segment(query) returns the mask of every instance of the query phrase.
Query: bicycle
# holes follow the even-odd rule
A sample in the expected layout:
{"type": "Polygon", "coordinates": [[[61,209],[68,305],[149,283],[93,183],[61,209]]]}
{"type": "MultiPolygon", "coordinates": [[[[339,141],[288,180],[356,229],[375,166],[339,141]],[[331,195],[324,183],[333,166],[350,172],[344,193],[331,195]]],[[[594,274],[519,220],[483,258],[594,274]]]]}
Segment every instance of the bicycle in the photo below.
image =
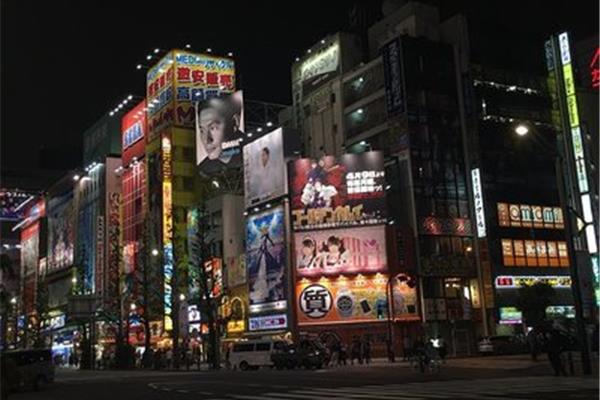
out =
{"type": "Polygon", "coordinates": [[[409,358],[409,366],[412,370],[421,372],[422,373],[428,372],[433,373],[439,373],[441,370],[441,366],[442,362],[440,357],[436,354],[428,354],[425,352],[417,352],[417,354],[411,355],[409,358]]]}

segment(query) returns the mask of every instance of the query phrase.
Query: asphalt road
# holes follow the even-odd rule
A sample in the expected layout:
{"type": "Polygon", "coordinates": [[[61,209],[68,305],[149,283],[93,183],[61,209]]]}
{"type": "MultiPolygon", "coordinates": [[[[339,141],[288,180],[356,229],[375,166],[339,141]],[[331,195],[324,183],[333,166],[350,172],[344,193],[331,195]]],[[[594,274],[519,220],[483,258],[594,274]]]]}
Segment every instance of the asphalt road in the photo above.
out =
{"type": "Polygon", "coordinates": [[[421,373],[413,371],[404,364],[347,367],[310,371],[303,370],[283,371],[264,369],[253,371],[178,372],[132,371],[62,371],[57,374],[57,381],[36,393],[20,393],[12,395],[10,399],[103,400],[123,399],[132,400],[184,399],[291,400],[297,399],[306,400],[349,399],[366,400],[473,399],[495,400],[522,399],[598,399],[598,379],[596,373],[593,378],[573,377],[555,378],[545,363],[523,369],[521,364],[502,363],[489,358],[460,363],[451,361],[438,373],[421,373]]]}

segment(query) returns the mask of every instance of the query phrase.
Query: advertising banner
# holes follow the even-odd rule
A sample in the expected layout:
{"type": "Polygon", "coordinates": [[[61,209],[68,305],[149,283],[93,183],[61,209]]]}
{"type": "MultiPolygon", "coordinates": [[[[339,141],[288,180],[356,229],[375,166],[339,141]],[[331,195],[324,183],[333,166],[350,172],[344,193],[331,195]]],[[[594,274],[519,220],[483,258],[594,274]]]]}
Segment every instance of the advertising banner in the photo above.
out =
{"type": "Polygon", "coordinates": [[[336,279],[322,278],[318,280],[301,279],[296,286],[298,323],[300,326],[307,325],[345,323],[370,322],[381,320],[387,320],[388,316],[387,289],[387,276],[382,274],[365,276],[357,276],[353,278],[340,277],[336,279]]]}
{"type": "Polygon", "coordinates": [[[193,128],[195,123],[194,103],[218,96],[222,93],[232,93],[235,89],[235,68],[233,60],[226,58],[219,58],[204,54],[197,54],[179,50],[175,50],[169,53],[164,57],[148,71],[146,81],[147,89],[149,142],[158,135],[165,127],[172,126],[187,128],[193,128]]]}
{"type": "Polygon", "coordinates": [[[386,222],[385,208],[385,182],[383,162],[383,152],[366,152],[359,154],[346,154],[339,158],[332,156],[323,156],[320,160],[306,159],[301,159],[294,161],[290,173],[290,185],[293,227],[295,231],[304,230],[378,224],[386,222]]]}
{"type": "Polygon", "coordinates": [[[97,243],[99,233],[96,229],[95,215],[94,214],[96,203],[90,203],[80,207],[78,214],[78,219],[75,261],[78,275],[83,277],[84,290],[88,289],[92,292],[94,281],[96,278],[95,274],[96,258],[100,253],[96,243],[97,243]]]}
{"type": "Polygon", "coordinates": [[[564,220],[561,207],[553,207],[534,205],[515,204],[501,203],[497,203],[498,221],[498,225],[504,227],[518,227],[554,229],[564,229],[564,220]]]}
{"type": "Polygon", "coordinates": [[[528,240],[506,239],[501,239],[501,243],[504,266],[509,267],[569,267],[569,260],[567,246],[566,242],[562,241],[528,240]]]}
{"type": "Polygon", "coordinates": [[[243,150],[244,168],[245,202],[248,207],[282,196],[286,193],[286,167],[284,161],[283,138],[283,130],[279,128],[260,138],[244,146],[243,150]]]}
{"type": "Polygon", "coordinates": [[[410,287],[406,281],[401,281],[396,278],[392,289],[393,293],[393,314],[394,320],[402,321],[420,320],[417,304],[417,293],[416,286],[410,287]]]}
{"type": "Polygon", "coordinates": [[[304,98],[306,96],[332,77],[339,72],[340,60],[340,44],[336,41],[304,61],[300,68],[300,77],[302,85],[302,91],[304,98]]]}
{"type": "Polygon", "coordinates": [[[496,277],[495,283],[496,289],[514,289],[534,285],[538,283],[541,283],[549,285],[554,288],[560,288],[569,289],[571,286],[571,279],[569,275],[559,276],[500,276],[496,277]]]}
{"type": "Polygon", "coordinates": [[[471,236],[472,232],[471,223],[470,219],[458,218],[438,218],[430,216],[420,219],[419,230],[419,234],[430,235],[443,235],[466,236],[471,236]]]}
{"type": "Polygon", "coordinates": [[[312,277],[329,275],[384,272],[387,268],[385,233],[385,226],[369,226],[349,229],[299,232],[294,234],[296,276],[301,277],[312,277]]]}
{"type": "Polygon", "coordinates": [[[39,222],[36,222],[21,231],[21,270],[24,275],[28,275],[33,273],[38,269],[39,246],[39,231],[40,229],[39,222]]]}
{"type": "Polygon", "coordinates": [[[246,283],[246,264],[245,255],[241,255],[228,257],[226,261],[227,271],[227,284],[229,288],[238,286],[246,283]]]}
{"type": "Polygon", "coordinates": [[[123,117],[121,122],[122,142],[122,164],[126,166],[129,164],[134,157],[140,158],[144,155],[146,131],[146,102],[143,100],[127,113],[123,117]]]}
{"type": "Polygon", "coordinates": [[[163,273],[163,294],[164,316],[164,326],[166,331],[171,331],[173,326],[172,313],[172,280],[174,264],[173,255],[173,220],[172,187],[172,147],[170,138],[166,135],[161,138],[162,158],[162,206],[163,210],[162,214],[163,240],[163,260],[164,264],[163,273]]]}
{"type": "Polygon", "coordinates": [[[196,159],[201,172],[207,175],[219,172],[227,168],[238,167],[242,164],[241,145],[244,135],[243,93],[239,91],[231,95],[226,95],[205,100],[195,104],[196,159]]]}
{"type": "Polygon", "coordinates": [[[287,308],[286,295],[286,279],[285,275],[286,263],[286,255],[284,209],[281,205],[274,208],[248,217],[246,225],[246,263],[248,272],[250,314],[273,310],[283,310],[287,308]]]}
{"type": "Polygon", "coordinates": [[[73,264],[74,246],[74,233],[75,211],[73,204],[73,193],[70,192],[64,195],[52,198],[49,202],[48,213],[48,271],[50,272],[71,266],[73,264]]]}
{"type": "Polygon", "coordinates": [[[22,192],[13,192],[0,190],[0,221],[17,221],[24,217],[24,212],[25,210],[22,204],[26,204],[26,202],[30,202],[33,197],[29,194],[22,192]]]}
{"type": "Polygon", "coordinates": [[[283,329],[287,328],[287,314],[277,314],[273,315],[254,317],[249,317],[249,331],[263,331],[270,330],[283,329]]]}

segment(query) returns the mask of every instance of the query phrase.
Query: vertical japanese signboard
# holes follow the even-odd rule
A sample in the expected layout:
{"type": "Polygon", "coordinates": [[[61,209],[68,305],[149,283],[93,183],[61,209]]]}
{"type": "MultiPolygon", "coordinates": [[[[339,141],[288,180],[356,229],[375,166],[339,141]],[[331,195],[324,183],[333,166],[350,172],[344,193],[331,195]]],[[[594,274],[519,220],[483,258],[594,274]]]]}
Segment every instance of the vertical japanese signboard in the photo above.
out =
{"type": "MultiPolygon", "coordinates": [[[[593,268],[594,261],[598,256],[598,248],[596,228],[597,211],[592,203],[592,196],[588,174],[588,163],[586,159],[585,148],[583,137],[584,133],[580,124],[577,95],[575,87],[571,45],[568,33],[564,31],[546,43],[546,55],[548,72],[550,76],[549,82],[557,81],[556,85],[550,88],[555,90],[551,94],[554,100],[561,96],[562,102],[554,101],[554,105],[561,111],[563,122],[562,127],[564,131],[565,149],[569,164],[568,178],[569,190],[576,201],[578,210],[582,217],[583,223],[580,227],[584,234],[586,247],[591,258],[595,281],[594,285],[597,295],[600,291],[598,271],[593,268]]],[[[600,300],[596,298],[597,304],[600,300]]]]}
{"type": "Polygon", "coordinates": [[[403,113],[405,109],[401,52],[402,52],[400,40],[397,38],[388,43],[382,48],[383,64],[385,80],[385,96],[387,112],[388,116],[403,113]]]}
{"type": "Polygon", "coordinates": [[[481,169],[475,167],[471,172],[473,191],[475,214],[477,226],[477,238],[484,238],[486,235],[486,231],[485,216],[483,198],[480,170],[481,169]]]}
{"type": "Polygon", "coordinates": [[[165,330],[170,331],[173,325],[172,316],[172,298],[173,254],[173,237],[172,192],[172,152],[171,141],[168,136],[163,136],[162,141],[162,176],[163,180],[162,184],[163,200],[163,219],[162,223],[163,229],[163,239],[164,281],[163,286],[164,294],[164,324],[165,330]]]}

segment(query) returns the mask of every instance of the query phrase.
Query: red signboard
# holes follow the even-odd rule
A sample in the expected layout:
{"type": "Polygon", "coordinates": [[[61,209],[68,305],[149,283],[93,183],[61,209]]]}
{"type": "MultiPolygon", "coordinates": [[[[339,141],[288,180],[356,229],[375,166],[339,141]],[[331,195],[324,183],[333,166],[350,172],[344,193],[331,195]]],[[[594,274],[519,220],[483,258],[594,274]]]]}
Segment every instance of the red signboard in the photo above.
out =
{"type": "Polygon", "coordinates": [[[592,88],[596,88],[596,89],[600,88],[600,48],[597,47],[593,55],[589,66],[590,70],[591,82],[592,88]]]}
{"type": "Polygon", "coordinates": [[[140,158],[144,155],[145,149],[146,125],[146,103],[144,99],[136,106],[126,114],[123,117],[121,122],[122,142],[122,164],[125,166],[129,165],[134,157],[140,158]]]}

